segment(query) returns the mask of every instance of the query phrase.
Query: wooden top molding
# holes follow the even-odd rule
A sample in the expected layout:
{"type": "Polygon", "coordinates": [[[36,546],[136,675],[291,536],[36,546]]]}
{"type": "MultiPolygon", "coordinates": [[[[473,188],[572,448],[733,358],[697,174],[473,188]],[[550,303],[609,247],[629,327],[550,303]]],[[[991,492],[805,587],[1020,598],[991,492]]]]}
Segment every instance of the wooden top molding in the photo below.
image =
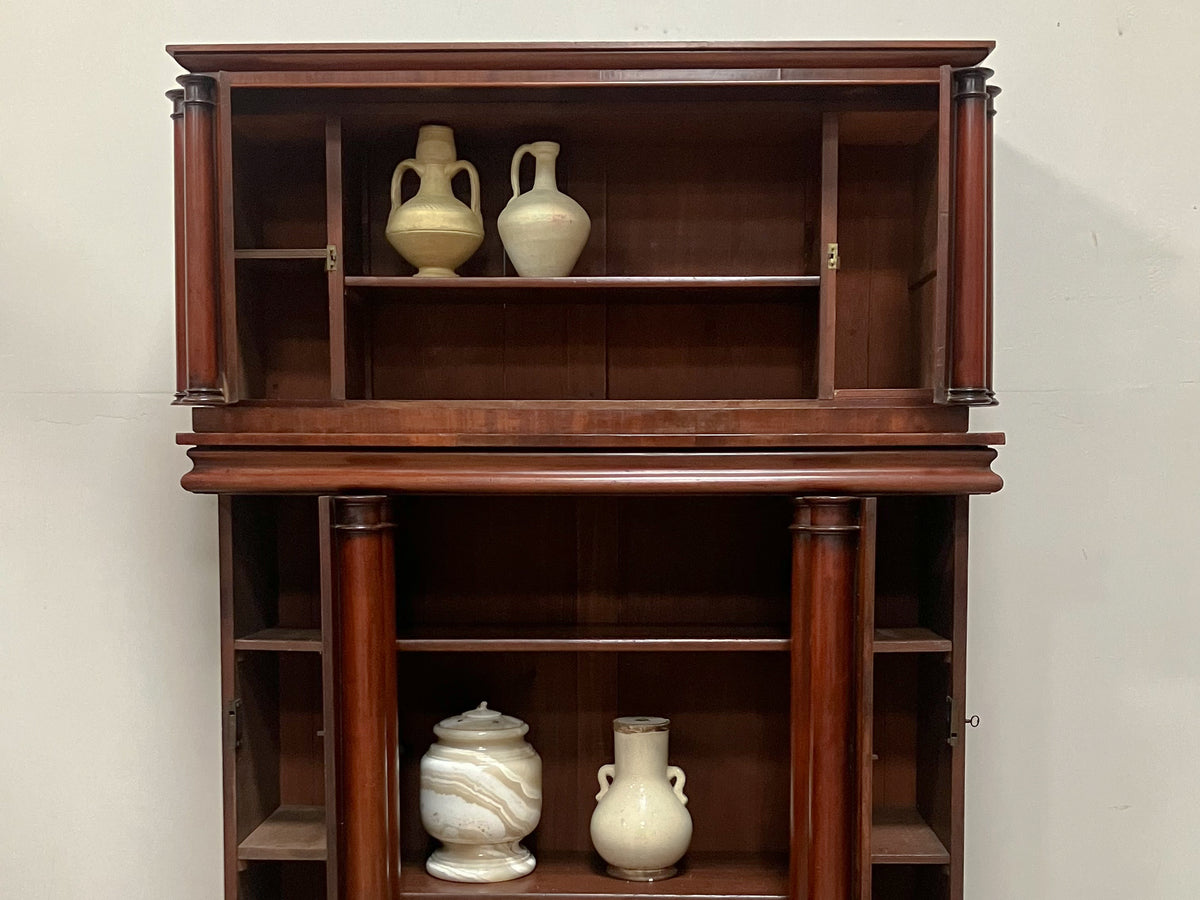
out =
{"type": "Polygon", "coordinates": [[[385,492],[481,494],[710,494],[749,493],[845,495],[915,494],[981,494],[999,491],[1003,480],[989,468],[997,453],[991,448],[910,448],[890,450],[759,452],[459,452],[327,449],[195,448],[188,452],[194,468],[181,479],[184,489],[201,493],[302,493],[385,492]]]}
{"type": "Polygon", "coordinates": [[[800,42],[558,43],[475,43],[471,44],[425,43],[257,44],[169,45],[166,51],[183,67],[193,72],[310,71],[515,70],[757,68],[925,68],[949,65],[957,68],[977,65],[993,51],[994,41],[800,42]]]}

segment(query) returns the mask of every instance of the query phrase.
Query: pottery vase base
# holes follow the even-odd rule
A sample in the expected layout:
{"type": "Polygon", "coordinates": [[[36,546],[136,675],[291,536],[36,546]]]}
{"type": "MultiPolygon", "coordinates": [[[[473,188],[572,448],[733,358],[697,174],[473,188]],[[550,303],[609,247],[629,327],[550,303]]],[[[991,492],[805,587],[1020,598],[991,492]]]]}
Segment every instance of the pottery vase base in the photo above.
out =
{"type": "Polygon", "coordinates": [[[427,266],[418,270],[412,277],[427,278],[455,278],[460,277],[457,272],[451,269],[442,267],[431,267],[427,266]]]}
{"type": "Polygon", "coordinates": [[[464,883],[496,883],[520,878],[533,872],[536,866],[536,859],[530,851],[519,843],[473,846],[463,852],[443,847],[435,850],[426,862],[426,871],[431,875],[442,880],[464,883]]]}
{"type": "Polygon", "coordinates": [[[607,872],[612,877],[628,881],[645,882],[656,882],[671,878],[678,874],[678,868],[673,866],[651,869],[631,869],[608,865],[607,872]]]}

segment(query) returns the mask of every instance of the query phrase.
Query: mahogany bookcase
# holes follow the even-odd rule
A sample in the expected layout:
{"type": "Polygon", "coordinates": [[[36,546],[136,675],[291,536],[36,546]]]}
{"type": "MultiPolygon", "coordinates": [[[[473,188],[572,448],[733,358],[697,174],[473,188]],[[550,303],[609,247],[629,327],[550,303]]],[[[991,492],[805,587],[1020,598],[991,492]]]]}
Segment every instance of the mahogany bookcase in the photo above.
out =
{"type": "Polygon", "coordinates": [[[968,497],[1001,488],[991,465],[1003,435],[968,432],[969,407],[991,404],[991,131],[990,42],[881,43],[173,46],[168,51],[186,70],[174,99],[179,403],[194,406],[186,490],[219,494],[227,900],[373,900],[547,896],[563,900],[630,897],[827,900],[961,897],[968,497]],[[534,875],[488,887],[438,882],[423,871],[429,845],[417,817],[417,765],[438,720],[484,701],[526,721],[545,763],[545,800],[534,875]],[[688,772],[695,837],[678,878],[643,886],[605,877],[587,839],[597,767],[610,758],[612,717],[633,713],[672,717],[672,760],[688,772]],[[460,156],[479,167],[487,238],[456,279],[417,279],[384,240],[391,169],[411,154],[419,125],[433,121],[453,126],[460,156]],[[572,278],[516,278],[495,231],[515,147],[535,139],[561,142],[559,185],[590,212],[592,233],[572,278]]]}

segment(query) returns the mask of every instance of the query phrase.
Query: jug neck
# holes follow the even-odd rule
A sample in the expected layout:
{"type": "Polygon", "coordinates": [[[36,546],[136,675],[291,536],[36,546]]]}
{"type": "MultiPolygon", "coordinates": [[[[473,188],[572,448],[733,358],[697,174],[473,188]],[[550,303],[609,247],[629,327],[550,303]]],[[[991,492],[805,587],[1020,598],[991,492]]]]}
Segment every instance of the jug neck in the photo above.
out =
{"type": "Polygon", "coordinates": [[[559,151],[559,145],[554,142],[535,142],[530,151],[535,159],[534,189],[542,189],[557,190],[556,175],[556,161],[559,151]]]}
{"type": "Polygon", "coordinates": [[[669,733],[665,730],[652,732],[636,733],[627,733],[615,732],[614,737],[614,761],[618,776],[633,774],[664,775],[668,762],[668,747],[669,733]]]}

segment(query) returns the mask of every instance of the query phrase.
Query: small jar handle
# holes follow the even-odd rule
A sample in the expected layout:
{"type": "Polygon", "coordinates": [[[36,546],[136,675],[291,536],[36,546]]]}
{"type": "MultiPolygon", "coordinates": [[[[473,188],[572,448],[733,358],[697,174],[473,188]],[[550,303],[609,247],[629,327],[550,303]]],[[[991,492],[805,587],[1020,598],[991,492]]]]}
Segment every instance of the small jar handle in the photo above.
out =
{"type": "Polygon", "coordinates": [[[390,195],[393,213],[401,204],[401,185],[403,174],[409,170],[415,171],[419,178],[424,178],[424,166],[413,159],[407,159],[397,165],[392,178],[390,195]]]}
{"type": "Polygon", "coordinates": [[[673,788],[675,794],[685,807],[688,803],[688,799],[684,793],[684,788],[686,781],[686,777],[684,772],[679,766],[667,766],[667,773],[668,779],[674,779],[673,788]]]}
{"type": "Polygon", "coordinates": [[[517,197],[521,194],[520,185],[520,166],[525,154],[532,152],[532,144],[524,144],[518,148],[514,155],[511,166],[511,181],[513,194],[513,198],[517,197]]]}
{"type": "Polygon", "coordinates": [[[471,191],[470,206],[471,211],[476,214],[480,214],[480,185],[478,173],[472,163],[464,160],[457,160],[447,171],[447,177],[451,179],[461,171],[466,171],[469,177],[471,191]]]}
{"type": "Polygon", "coordinates": [[[600,788],[595,800],[599,801],[607,793],[611,786],[611,779],[615,779],[615,764],[605,764],[600,767],[597,773],[597,777],[600,788]]]}

